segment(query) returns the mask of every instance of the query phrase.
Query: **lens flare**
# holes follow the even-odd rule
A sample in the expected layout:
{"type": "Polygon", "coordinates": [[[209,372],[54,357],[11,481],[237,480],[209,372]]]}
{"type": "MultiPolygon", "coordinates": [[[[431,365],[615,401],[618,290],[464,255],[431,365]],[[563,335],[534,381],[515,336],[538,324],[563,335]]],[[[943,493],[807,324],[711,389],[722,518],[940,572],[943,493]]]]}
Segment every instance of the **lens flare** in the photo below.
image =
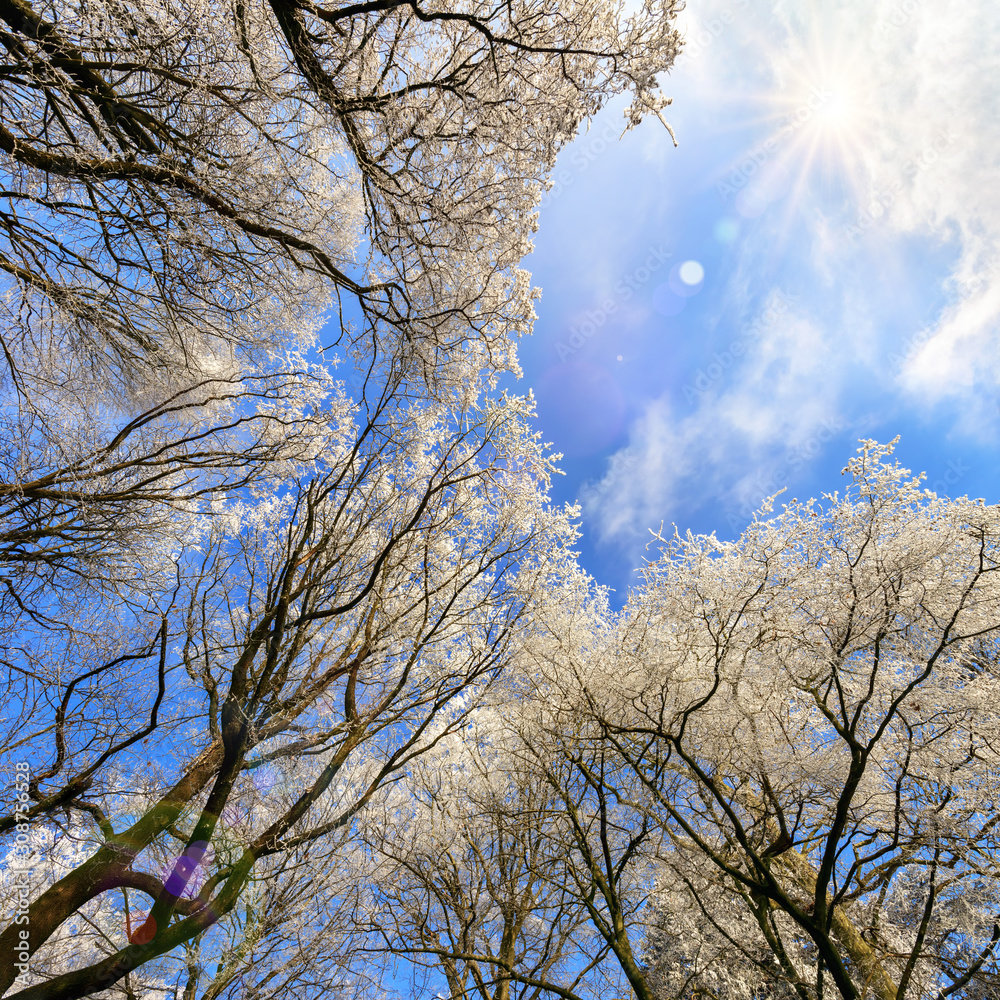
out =
{"type": "Polygon", "coordinates": [[[817,2],[805,2],[786,18],[786,31],[778,44],[772,35],[754,38],[767,57],[767,80],[757,87],[732,94],[732,101],[749,106],[740,123],[753,126],[756,137],[718,177],[719,188],[741,218],[751,220],[780,208],[786,231],[807,203],[818,195],[833,206],[859,202],[865,196],[869,170],[867,158],[878,145],[877,117],[873,109],[876,73],[875,52],[857,43],[855,28],[839,12],[817,2]]]}
{"type": "Polygon", "coordinates": [[[128,940],[132,944],[145,945],[151,942],[155,936],[157,925],[153,916],[142,913],[136,913],[134,921],[128,918],[126,920],[126,928],[128,940]],[[134,923],[135,929],[131,929],[134,923]]]}

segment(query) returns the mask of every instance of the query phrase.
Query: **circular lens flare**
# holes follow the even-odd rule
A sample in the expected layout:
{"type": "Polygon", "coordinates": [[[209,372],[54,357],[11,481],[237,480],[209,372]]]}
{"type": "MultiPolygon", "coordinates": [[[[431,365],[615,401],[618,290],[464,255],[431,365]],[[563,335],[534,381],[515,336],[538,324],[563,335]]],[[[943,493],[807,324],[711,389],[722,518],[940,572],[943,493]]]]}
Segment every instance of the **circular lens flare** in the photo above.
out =
{"type": "Polygon", "coordinates": [[[679,278],[685,285],[692,286],[700,285],[704,278],[704,269],[701,263],[695,260],[689,260],[681,264],[678,273],[679,278]]]}

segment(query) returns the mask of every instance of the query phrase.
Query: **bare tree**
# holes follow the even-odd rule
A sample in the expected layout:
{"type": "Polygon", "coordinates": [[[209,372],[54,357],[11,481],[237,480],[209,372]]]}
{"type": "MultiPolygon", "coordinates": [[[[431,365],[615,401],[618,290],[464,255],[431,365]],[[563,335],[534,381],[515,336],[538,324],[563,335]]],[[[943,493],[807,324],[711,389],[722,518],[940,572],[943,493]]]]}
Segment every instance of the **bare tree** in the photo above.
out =
{"type": "Polygon", "coordinates": [[[549,784],[535,771],[521,766],[499,714],[492,707],[478,710],[470,725],[423,757],[404,786],[394,790],[370,816],[364,832],[372,857],[371,935],[361,953],[405,959],[412,969],[412,993],[433,992],[439,982],[454,1000],[530,1000],[545,996],[573,998],[601,995],[594,971],[606,957],[607,946],[588,926],[587,912],[572,887],[566,884],[566,860],[549,827],[557,812],[549,784]]]}
{"type": "Polygon", "coordinates": [[[209,378],[194,382],[131,418],[108,402],[87,406],[78,395],[63,395],[49,417],[37,412],[0,420],[0,466],[5,470],[0,488],[0,580],[5,588],[0,618],[10,626],[25,613],[52,621],[60,606],[96,588],[143,586],[144,574],[170,551],[182,547],[198,516],[236,492],[267,493],[280,489],[291,471],[311,468],[334,432],[330,415],[344,408],[343,390],[325,372],[303,363],[300,369],[209,378]]]}
{"type": "Polygon", "coordinates": [[[441,982],[453,998],[505,997],[620,998],[631,990],[641,997],[652,997],[641,958],[658,827],[635,811],[627,789],[636,779],[602,743],[589,738],[580,714],[573,664],[598,653],[608,606],[572,558],[563,558],[536,593],[538,612],[516,653],[513,669],[466,729],[421,762],[421,770],[390,800],[391,808],[377,815],[368,837],[376,864],[375,950],[404,957],[423,974],[413,992],[432,992],[441,982]]]}
{"type": "Polygon", "coordinates": [[[482,339],[487,364],[512,365],[509,339],[530,329],[532,292],[518,262],[529,251],[534,208],[557,151],[609,96],[631,88],[636,96],[629,123],[664,104],[655,94],[656,73],[668,68],[677,50],[673,0],[648,3],[629,19],[613,6],[588,0],[550,11],[537,1],[461,8],[396,0],[329,7],[290,0],[143,4],[4,1],[0,142],[10,179],[0,211],[0,265],[17,295],[8,303],[7,361],[13,378],[36,376],[41,355],[82,349],[92,365],[142,380],[147,365],[169,365],[235,346],[245,351],[271,342],[333,296],[364,321],[350,338],[387,340],[389,352],[418,348],[431,367],[469,338],[482,339]]]}
{"type": "Polygon", "coordinates": [[[607,591],[595,583],[576,563],[566,563],[550,583],[529,642],[522,644],[517,668],[518,696],[505,701],[502,712],[507,728],[508,748],[526,774],[534,774],[550,798],[541,828],[547,845],[541,855],[559,859],[559,866],[545,876],[556,882],[590,925],[592,938],[583,992],[615,1000],[631,994],[649,1000],[653,996],[642,946],[649,920],[650,896],[655,884],[652,863],[662,839],[659,829],[637,806],[635,776],[596,734],[586,710],[586,687],[581,682],[581,668],[602,663],[605,651],[615,635],[607,591]]]}
{"type": "Polygon", "coordinates": [[[979,997],[995,992],[1000,974],[1000,802],[996,780],[1000,744],[995,693],[998,681],[998,510],[973,501],[938,499],[886,458],[891,449],[867,441],[848,467],[853,483],[845,495],[826,497],[826,505],[792,503],[774,520],[759,520],[734,544],[692,534],[665,540],[663,557],[647,568],[643,585],[589,654],[563,658],[560,689],[583,721],[582,743],[613,755],[630,778],[597,776],[595,787],[625,803],[629,788],[632,824],[653,823],[666,837],[653,859],[659,866],[656,929],[649,940],[661,963],[643,978],[663,996],[793,995],[805,1000],[836,992],[844,998],[979,997]]]}
{"type": "Polygon", "coordinates": [[[163,532],[233,489],[274,479],[276,465],[309,448],[317,420],[307,398],[333,360],[321,348],[341,344],[348,395],[365,401],[401,391],[434,396],[477,381],[482,372],[517,371],[515,339],[531,330],[534,293],[519,262],[530,249],[535,207],[559,149],[612,94],[634,91],[629,125],[662,108],[655,74],[669,67],[677,50],[673,0],[650,3],[630,17],[598,0],[565,4],[554,14],[539,4],[445,6],[381,0],[344,6],[211,0],[123,5],[115,0],[0,1],[0,155],[6,180],[0,198],[4,378],[0,379],[0,572],[6,617],[47,613],[38,596],[67,586],[126,585],[157,547],[177,547],[163,532]]]}
{"type": "MultiPolygon", "coordinates": [[[[0,933],[0,991],[29,998],[160,991],[185,996],[304,994],[356,976],[336,929],[360,903],[349,835],[373,796],[457,728],[508,664],[537,607],[535,587],[573,536],[565,515],[544,507],[550,462],[528,428],[525,402],[481,395],[500,371],[517,372],[515,338],[530,331],[535,293],[519,263],[530,250],[536,206],[558,151],[610,96],[632,91],[628,128],[667,105],[655,81],[676,55],[675,0],[650,0],[631,16],[605,2],[430,5],[412,0],[325,6],[291,0],[146,3],[0,0],[0,253],[3,371],[0,387],[0,553],[2,660],[14,717],[2,744],[5,766],[30,765],[26,810],[0,819],[13,851],[32,854],[27,974],[18,977],[18,922],[0,933]],[[254,779],[279,774],[280,793],[265,794],[254,779]],[[300,893],[311,890],[327,911],[311,915],[300,893]]],[[[501,993],[517,965],[547,976],[567,937],[531,938],[525,913],[560,905],[549,895],[526,897],[507,944],[493,956],[501,993]]],[[[497,826],[498,851],[528,850],[497,826]]],[[[521,882],[495,892],[502,913],[521,882]]]]}
{"type": "MultiPolygon", "coordinates": [[[[78,609],[81,625],[97,610],[106,620],[99,628],[58,637],[46,629],[22,636],[22,657],[9,666],[13,692],[25,707],[17,754],[31,763],[30,803],[22,819],[34,829],[86,836],[81,858],[34,896],[30,908],[31,981],[12,996],[69,998],[91,995],[154,961],[158,978],[196,975],[173,957],[222,920],[238,915],[260,866],[293,862],[310,843],[346,829],[380,785],[401,775],[411,760],[454,729],[505,665],[531,607],[532,578],[546,572],[545,550],[558,551],[569,537],[564,516],[546,512],[540,486],[550,465],[526,423],[523,403],[506,397],[500,402],[437,404],[397,401],[362,421],[346,406],[314,473],[257,502],[237,501],[203,525],[203,532],[124,606],[78,609]],[[66,926],[103,899],[110,908],[125,889],[148,896],[143,922],[109,949],[91,933],[66,940],[66,926]],[[252,778],[273,766],[284,770],[295,791],[260,802],[252,778]]],[[[0,937],[0,986],[12,988],[17,927],[12,922],[0,937]]],[[[10,813],[0,824],[12,836],[17,817],[10,813]]]]}

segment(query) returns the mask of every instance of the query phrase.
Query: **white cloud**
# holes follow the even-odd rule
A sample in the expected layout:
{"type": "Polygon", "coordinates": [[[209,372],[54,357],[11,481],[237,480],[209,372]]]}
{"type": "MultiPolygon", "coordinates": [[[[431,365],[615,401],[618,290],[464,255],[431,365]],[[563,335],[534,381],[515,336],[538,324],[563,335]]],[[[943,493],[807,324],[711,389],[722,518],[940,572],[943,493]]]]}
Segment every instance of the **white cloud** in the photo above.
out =
{"type": "MultiPolygon", "coordinates": [[[[996,433],[996,388],[1000,383],[1000,142],[1000,5],[984,0],[963,4],[935,4],[928,0],[823,2],[708,0],[685,14],[692,43],[673,81],[691,96],[684,79],[707,83],[700,105],[684,110],[688,122],[712,113],[724,91],[759,126],[747,153],[761,148],[766,163],[746,186],[787,173],[787,194],[762,187],[763,199],[743,198],[754,232],[742,242],[725,294],[728,310],[737,315],[770,284],[793,289],[795,307],[740,359],[699,393],[694,412],[684,417],[680,399],[650,401],[630,431],[629,444],[611,461],[607,475],[586,492],[585,511],[603,540],[643,539],[648,528],[706,502],[754,504],[818,451],[831,434],[848,427],[849,413],[872,405],[857,397],[859,385],[878,385],[878,407],[899,412],[925,411],[930,404],[960,401],[959,434],[996,433]],[[778,245],[797,257],[775,276],[760,263],[778,245]],[[909,304],[947,301],[908,329],[909,304]]],[[[733,166],[706,161],[705,173],[728,177],[733,166]]]]}
{"type": "Polygon", "coordinates": [[[675,515],[678,509],[716,500],[733,509],[754,508],[764,496],[774,492],[840,428],[836,402],[841,386],[828,373],[838,346],[779,294],[774,292],[761,312],[765,320],[751,324],[746,335],[713,352],[685,388],[687,396],[696,400],[696,411],[682,418],[664,397],[649,404],[630,430],[629,445],[611,459],[605,478],[584,491],[584,510],[603,540],[644,540],[648,529],[675,515]],[[732,368],[739,376],[727,383],[732,368]]]}
{"type": "MultiPolygon", "coordinates": [[[[852,145],[843,151],[844,166],[851,171],[856,202],[851,213],[853,247],[840,251],[838,262],[864,252],[868,234],[877,229],[876,252],[891,251],[890,237],[923,239],[929,248],[949,244],[956,251],[952,274],[940,273],[939,282],[953,300],[922,335],[919,349],[911,352],[900,374],[899,389],[924,403],[959,397],[967,401],[970,389],[1000,384],[1000,186],[995,182],[1000,164],[1000,132],[995,128],[1000,106],[1000,10],[996,3],[936,4],[926,0],[883,0],[875,3],[842,4],[805,24],[801,3],[778,3],[775,8],[786,36],[776,56],[778,78],[796,81],[804,55],[824,46],[829,58],[814,58],[819,71],[831,74],[826,86],[846,85],[852,105],[838,137],[852,145]]],[[[964,431],[975,430],[967,420],[964,431]]]]}

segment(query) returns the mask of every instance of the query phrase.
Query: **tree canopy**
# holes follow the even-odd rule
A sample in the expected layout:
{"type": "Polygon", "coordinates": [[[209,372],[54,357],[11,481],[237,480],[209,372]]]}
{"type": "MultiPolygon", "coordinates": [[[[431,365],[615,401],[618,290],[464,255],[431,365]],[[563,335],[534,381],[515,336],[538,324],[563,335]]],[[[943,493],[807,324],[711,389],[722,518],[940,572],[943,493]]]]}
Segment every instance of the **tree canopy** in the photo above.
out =
{"type": "Polygon", "coordinates": [[[354,400],[449,394],[516,367],[516,340],[532,328],[534,291],[520,261],[529,250],[537,203],[558,151],[612,95],[633,91],[633,119],[662,106],[654,75],[669,66],[678,48],[673,0],[651,1],[634,14],[591,0],[549,12],[537,3],[451,7],[399,2],[326,7],[300,3],[43,3],[1,2],[0,129],[4,184],[0,194],[3,426],[0,545],[8,611],[25,603],[33,590],[121,575],[122,565],[133,566],[161,515],[173,520],[193,499],[224,495],[316,450],[313,411],[338,362],[354,400]]]}
{"type": "Polygon", "coordinates": [[[988,998],[1000,989],[998,510],[980,501],[937,497],[891,459],[892,447],[863,442],[843,494],[762,510],[739,539],[668,535],[620,611],[577,563],[578,511],[549,502],[556,460],[533,427],[533,399],[500,390],[498,377],[518,373],[516,338],[530,332],[536,293],[523,266],[555,155],[610,98],[627,93],[626,129],[667,106],[656,81],[678,53],[675,0],[499,4],[380,0],[339,6],[291,1],[0,3],[0,270],[3,274],[0,477],[0,660],[4,673],[1,994],[26,1000],[125,997],[220,998],[448,996],[452,1000],[759,998],[988,998]]]}

